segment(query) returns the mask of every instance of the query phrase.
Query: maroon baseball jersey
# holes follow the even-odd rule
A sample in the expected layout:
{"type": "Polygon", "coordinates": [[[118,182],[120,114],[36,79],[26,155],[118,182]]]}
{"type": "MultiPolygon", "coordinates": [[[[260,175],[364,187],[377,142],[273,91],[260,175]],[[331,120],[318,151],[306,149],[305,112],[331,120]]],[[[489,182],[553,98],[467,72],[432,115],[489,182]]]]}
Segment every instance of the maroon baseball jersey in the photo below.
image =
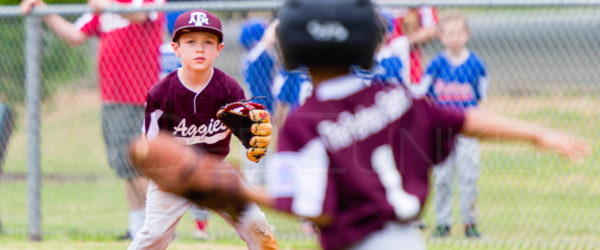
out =
{"type": "Polygon", "coordinates": [[[358,77],[344,76],[321,83],[305,104],[289,117],[279,134],[278,151],[269,164],[268,186],[270,194],[275,197],[277,209],[308,217],[323,215],[331,217],[333,224],[321,228],[321,243],[324,249],[339,249],[356,243],[371,233],[380,229],[389,221],[410,221],[419,216],[428,193],[430,168],[448,155],[463,124],[464,114],[460,111],[440,109],[423,99],[411,99],[403,87],[374,84],[366,87],[358,77]]]}
{"type": "Polygon", "coordinates": [[[217,119],[216,114],[220,107],[226,104],[240,100],[245,99],[243,90],[235,79],[215,67],[214,73],[206,86],[199,92],[192,91],[181,82],[176,71],[170,73],[152,87],[147,95],[145,113],[145,132],[149,139],[155,137],[160,130],[167,130],[187,145],[194,145],[203,150],[224,157],[229,153],[229,146],[231,134],[227,127],[217,119]]]}

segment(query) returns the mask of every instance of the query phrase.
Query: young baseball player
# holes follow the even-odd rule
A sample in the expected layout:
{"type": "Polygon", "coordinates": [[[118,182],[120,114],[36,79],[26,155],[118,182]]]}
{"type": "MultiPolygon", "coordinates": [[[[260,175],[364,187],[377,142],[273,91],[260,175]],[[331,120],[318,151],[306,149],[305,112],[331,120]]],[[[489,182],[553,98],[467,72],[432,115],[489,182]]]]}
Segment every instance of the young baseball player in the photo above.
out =
{"type": "MultiPolygon", "coordinates": [[[[231,77],[212,65],[223,48],[223,36],[220,19],[216,15],[204,10],[192,10],[182,14],[176,19],[172,40],[172,46],[177,56],[181,58],[182,67],[171,73],[155,84],[149,92],[146,101],[145,134],[149,139],[155,138],[160,129],[168,131],[182,143],[199,150],[217,156],[223,160],[229,152],[231,133],[227,128],[215,115],[222,105],[245,99],[241,86],[231,77]]],[[[146,218],[143,226],[129,246],[129,249],[165,249],[171,239],[180,218],[194,204],[188,200],[163,191],[152,181],[148,187],[146,207],[146,218]]],[[[234,221],[226,212],[216,211],[234,227],[242,239],[246,242],[249,249],[277,249],[275,238],[270,230],[265,217],[256,204],[251,203],[247,206],[238,220],[234,221]]]]}
{"type": "MultiPolygon", "coordinates": [[[[180,58],[176,56],[172,46],[171,47],[171,42],[163,42],[160,47],[160,54],[161,58],[160,63],[161,67],[160,76],[161,79],[170,73],[177,70],[181,67],[181,62],[180,58]]],[[[208,229],[208,220],[210,217],[210,211],[193,205],[190,211],[196,226],[196,230],[193,235],[197,240],[205,240],[209,238],[208,229]]],[[[174,12],[169,12],[165,14],[167,21],[167,30],[169,35],[172,36],[175,21],[178,16],[185,11],[176,11],[174,12]]]]}
{"type": "MultiPolygon", "coordinates": [[[[421,83],[418,87],[426,91],[427,96],[443,107],[462,109],[476,108],[481,101],[486,97],[488,86],[488,79],[484,63],[472,52],[465,47],[470,35],[466,20],[463,16],[457,13],[453,13],[444,17],[438,26],[440,40],[446,49],[434,57],[422,79],[421,83]]],[[[460,135],[457,141],[454,150],[446,160],[434,169],[434,201],[437,224],[433,237],[447,237],[450,231],[453,190],[454,173],[458,174],[458,187],[460,194],[460,205],[462,213],[462,221],[465,226],[465,236],[472,238],[481,237],[476,225],[476,215],[477,183],[480,173],[479,165],[480,161],[478,139],[460,135]]]]}

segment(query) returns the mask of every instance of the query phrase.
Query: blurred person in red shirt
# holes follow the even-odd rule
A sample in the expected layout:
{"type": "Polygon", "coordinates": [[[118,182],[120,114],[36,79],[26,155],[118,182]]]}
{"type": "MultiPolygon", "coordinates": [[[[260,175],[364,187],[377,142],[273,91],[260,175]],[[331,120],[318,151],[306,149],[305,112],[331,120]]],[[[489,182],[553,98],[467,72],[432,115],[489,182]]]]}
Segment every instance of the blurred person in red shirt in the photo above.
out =
{"type": "MultiPolygon", "coordinates": [[[[127,152],[127,145],[130,140],[141,133],[144,119],[144,104],[146,95],[151,86],[158,80],[160,70],[159,57],[159,50],[164,32],[164,17],[162,13],[156,12],[112,13],[103,11],[109,6],[124,7],[138,7],[151,4],[163,4],[165,0],[91,0],[87,2],[95,12],[82,14],[73,24],[57,14],[44,16],[44,22],[53,32],[71,46],[77,46],[82,44],[90,38],[95,37],[99,38],[98,50],[98,81],[101,92],[102,104],[102,129],[110,166],[114,169],[118,176],[125,180],[125,190],[130,209],[128,231],[121,239],[129,239],[143,226],[145,197],[148,182],[145,177],[132,167],[127,152]]],[[[20,5],[23,14],[29,14],[33,7],[42,8],[47,5],[41,0],[23,0],[20,5]]]]}
{"type": "Polygon", "coordinates": [[[410,65],[410,79],[407,79],[406,83],[418,84],[423,73],[422,58],[422,52],[421,45],[429,41],[435,37],[438,20],[437,9],[429,6],[422,6],[424,7],[412,8],[389,9],[394,18],[394,22],[393,29],[391,33],[391,38],[390,43],[397,39],[406,39],[410,47],[409,58],[410,62],[404,65],[410,65]]]}

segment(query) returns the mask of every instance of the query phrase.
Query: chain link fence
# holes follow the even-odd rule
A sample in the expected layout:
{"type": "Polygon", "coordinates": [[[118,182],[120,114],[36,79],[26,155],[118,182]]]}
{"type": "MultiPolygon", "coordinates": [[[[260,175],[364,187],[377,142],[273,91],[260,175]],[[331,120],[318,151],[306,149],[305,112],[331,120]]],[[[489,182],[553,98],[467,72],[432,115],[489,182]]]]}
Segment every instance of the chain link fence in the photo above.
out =
{"type": "MultiPolygon", "coordinates": [[[[0,219],[5,235],[16,238],[37,233],[41,238],[79,240],[112,239],[126,230],[128,209],[122,183],[110,168],[102,135],[101,121],[102,91],[99,87],[98,38],[93,38],[78,46],[69,46],[44,24],[38,34],[24,29],[26,21],[14,7],[0,7],[0,144],[0,161],[2,172],[0,183],[0,219]],[[36,100],[27,105],[26,84],[27,67],[37,67],[39,71],[39,93],[29,92],[31,96],[39,94],[40,107],[35,114],[27,114],[28,105],[36,106],[36,100]],[[40,40],[36,61],[26,63],[25,45],[37,36],[40,40]],[[37,177],[43,185],[37,194],[31,191],[37,177]],[[36,115],[41,118],[39,132],[34,130],[36,115]],[[31,176],[32,168],[42,167],[38,177],[31,176]],[[38,132],[39,141],[31,138],[38,132]],[[37,144],[39,155],[34,152],[37,144]]],[[[467,17],[471,35],[467,47],[486,63],[490,81],[487,99],[480,104],[481,109],[569,131],[589,140],[595,153],[600,138],[599,113],[594,108],[600,105],[600,81],[597,75],[600,62],[600,5],[593,2],[566,4],[550,1],[546,5],[540,1],[514,2],[491,1],[488,5],[476,2],[442,1],[436,8],[438,17],[457,9],[467,17]]],[[[523,144],[486,141],[481,143],[481,175],[478,182],[477,221],[482,238],[470,241],[464,238],[457,193],[453,210],[450,235],[446,238],[431,237],[437,225],[432,201],[423,216],[424,234],[432,248],[553,248],[592,249],[600,245],[600,230],[596,224],[600,219],[600,184],[596,181],[600,176],[594,155],[579,166],[558,157],[542,154],[523,144]]],[[[252,91],[243,72],[243,59],[248,52],[239,40],[246,20],[260,18],[269,21],[277,10],[280,1],[201,1],[170,3],[152,10],[168,12],[204,8],[216,13],[223,20],[224,48],[215,66],[237,79],[251,96],[252,91]]],[[[268,217],[280,241],[314,242],[316,237],[302,231],[302,225],[295,219],[268,211],[268,217]]],[[[84,5],[65,5],[35,12],[37,16],[58,13],[73,23],[89,9],[84,5]]],[[[213,215],[208,229],[213,239],[236,239],[238,235],[225,223],[213,215]]],[[[425,68],[436,54],[444,48],[436,38],[417,46],[423,50],[423,64],[425,68]]],[[[260,75],[254,70],[255,78],[264,79],[274,99],[280,98],[275,74],[260,75]]],[[[178,238],[193,238],[193,219],[186,215],[178,228],[178,238]]],[[[229,161],[243,166],[245,156],[234,138],[229,161]]],[[[420,2],[380,1],[381,5],[394,11],[420,2]]],[[[162,56],[166,55],[170,36],[165,28],[160,38],[164,42],[162,56]]],[[[107,28],[119,28],[122,23],[109,19],[107,28]]],[[[127,71],[132,69],[115,67],[111,69],[127,71]]],[[[44,23],[39,19],[31,19],[32,23],[44,23]]],[[[297,101],[297,96],[282,97],[297,101]]],[[[127,12],[132,9],[110,9],[127,12]]]]}

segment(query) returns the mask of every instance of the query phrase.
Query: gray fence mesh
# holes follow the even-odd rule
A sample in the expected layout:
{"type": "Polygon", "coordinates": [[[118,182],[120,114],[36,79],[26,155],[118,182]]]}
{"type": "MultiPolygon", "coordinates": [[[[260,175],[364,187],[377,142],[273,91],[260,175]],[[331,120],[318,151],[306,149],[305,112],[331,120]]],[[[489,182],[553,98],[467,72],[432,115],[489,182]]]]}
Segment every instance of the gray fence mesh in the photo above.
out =
{"type": "MultiPolygon", "coordinates": [[[[600,59],[600,24],[599,7],[592,4],[573,7],[530,4],[526,7],[479,4],[457,8],[468,18],[472,38],[466,46],[486,63],[490,80],[488,98],[480,104],[481,109],[569,131],[588,140],[595,152],[599,145],[599,112],[593,111],[599,104],[600,83],[597,76],[600,59]]],[[[39,113],[41,117],[42,223],[43,239],[90,240],[110,240],[127,231],[128,208],[122,182],[110,168],[102,134],[101,110],[102,104],[98,81],[98,38],[93,38],[79,46],[70,47],[44,25],[41,37],[40,57],[42,106],[39,113]]],[[[481,175],[478,182],[477,221],[482,238],[470,241],[464,238],[457,192],[455,196],[450,235],[446,238],[431,237],[436,225],[432,198],[423,216],[424,234],[430,247],[443,249],[452,246],[459,248],[594,248],[600,245],[599,213],[600,207],[597,156],[593,156],[580,165],[575,165],[562,158],[541,153],[525,144],[484,141],[481,145],[481,175]]],[[[24,17],[17,15],[5,14],[0,16],[0,164],[2,171],[0,189],[0,219],[4,236],[11,238],[22,238],[28,233],[27,196],[27,129],[25,104],[24,17]]],[[[256,9],[210,5],[223,22],[225,47],[214,65],[238,80],[250,95],[250,87],[243,82],[242,61],[246,51],[239,41],[242,25],[247,18],[261,17],[270,20],[277,9],[256,9]]],[[[316,246],[316,236],[304,232],[298,219],[268,211],[267,216],[281,242],[300,242],[310,248],[316,246]]],[[[217,216],[212,216],[208,228],[211,239],[237,240],[235,232],[217,216]]],[[[186,214],[177,230],[177,237],[184,240],[193,238],[195,228],[193,218],[186,214]]],[[[442,47],[438,40],[434,39],[422,45],[424,68],[442,47]]],[[[228,160],[243,167],[245,157],[238,142],[233,138],[232,151],[228,160]]],[[[202,3],[167,5],[164,10],[203,8],[202,3]]],[[[83,6],[65,6],[74,8],[73,13],[62,16],[74,22],[82,13],[83,6]]],[[[445,6],[437,8],[438,17],[457,9],[445,6]]],[[[166,30],[162,38],[166,44],[171,40],[166,30]]],[[[9,9],[0,9],[0,13],[11,13],[9,9]]],[[[120,125],[124,121],[112,121],[120,125]]]]}

